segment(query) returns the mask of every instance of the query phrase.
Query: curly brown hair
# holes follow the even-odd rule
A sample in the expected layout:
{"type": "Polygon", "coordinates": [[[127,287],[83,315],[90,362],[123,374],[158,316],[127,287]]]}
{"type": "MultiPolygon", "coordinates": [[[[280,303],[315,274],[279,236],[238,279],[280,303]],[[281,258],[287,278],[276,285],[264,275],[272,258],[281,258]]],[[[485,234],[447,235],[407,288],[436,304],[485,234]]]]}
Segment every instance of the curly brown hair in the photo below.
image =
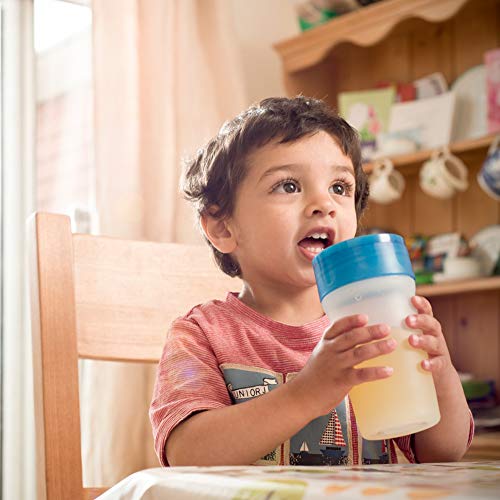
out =
{"type": "MultiPolygon", "coordinates": [[[[232,214],[235,202],[235,195],[247,172],[246,163],[249,154],[277,138],[279,143],[293,142],[305,136],[324,131],[336,140],[343,153],[351,159],[355,174],[355,206],[358,222],[366,206],[369,192],[367,177],[362,167],[359,137],[356,131],[321,100],[300,96],[293,98],[277,97],[267,98],[249,108],[223,125],[218,134],[213,138],[186,163],[181,181],[181,188],[186,199],[193,203],[199,218],[210,209],[210,215],[220,219],[232,214]]],[[[221,253],[205,238],[213,250],[216,262],[225,273],[231,276],[241,276],[240,266],[230,255],[221,253]]]]}

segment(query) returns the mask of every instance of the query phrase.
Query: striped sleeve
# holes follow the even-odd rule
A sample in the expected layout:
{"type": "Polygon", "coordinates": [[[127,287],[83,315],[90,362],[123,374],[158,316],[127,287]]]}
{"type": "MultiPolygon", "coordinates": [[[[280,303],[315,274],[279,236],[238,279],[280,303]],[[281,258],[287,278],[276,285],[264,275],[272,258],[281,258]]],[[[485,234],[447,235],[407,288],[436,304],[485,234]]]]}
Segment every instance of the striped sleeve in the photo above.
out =
{"type": "MultiPolygon", "coordinates": [[[[415,453],[414,434],[396,438],[392,441],[394,441],[410,463],[419,463],[415,453]]],[[[472,414],[469,409],[470,420],[469,425],[469,431],[466,450],[468,450],[471,445],[474,436],[474,432],[475,428],[474,421],[472,414]]]]}
{"type": "Polygon", "coordinates": [[[410,463],[417,463],[414,448],[414,434],[412,435],[408,435],[393,439],[393,440],[401,451],[405,456],[410,463]]]}
{"type": "Polygon", "coordinates": [[[177,425],[194,413],[201,411],[223,407],[231,404],[224,380],[214,353],[205,335],[197,323],[181,317],[173,323],[168,333],[160,362],[158,366],[153,396],[149,412],[153,431],[155,450],[162,466],[168,466],[168,462],[165,452],[165,445],[170,434],[177,425]]]}
{"type": "Polygon", "coordinates": [[[475,431],[475,425],[472,413],[469,409],[470,418],[470,422],[468,439],[467,444],[467,450],[469,449],[472,443],[475,431]]]}

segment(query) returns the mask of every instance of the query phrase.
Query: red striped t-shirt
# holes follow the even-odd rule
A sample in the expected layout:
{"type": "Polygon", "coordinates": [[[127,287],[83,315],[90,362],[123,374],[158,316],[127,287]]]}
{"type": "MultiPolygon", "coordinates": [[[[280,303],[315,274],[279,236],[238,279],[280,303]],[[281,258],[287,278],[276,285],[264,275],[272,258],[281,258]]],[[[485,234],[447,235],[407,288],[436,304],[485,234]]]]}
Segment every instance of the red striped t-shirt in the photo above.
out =
{"type": "MultiPolygon", "coordinates": [[[[159,365],[150,413],[156,452],[162,465],[169,465],[164,451],[167,439],[174,427],[194,413],[241,403],[272,390],[277,386],[288,381],[302,369],[329,323],[326,316],[302,326],[290,326],[273,320],[253,310],[238,299],[236,294],[230,293],[224,301],[216,300],[195,307],[184,316],[174,321],[168,333],[159,365]]],[[[327,415],[315,419],[289,440],[257,462],[258,464],[281,465],[295,464],[299,465],[385,463],[397,463],[394,441],[411,463],[416,461],[409,436],[383,441],[366,441],[358,433],[352,406],[347,398],[327,415]]]]}

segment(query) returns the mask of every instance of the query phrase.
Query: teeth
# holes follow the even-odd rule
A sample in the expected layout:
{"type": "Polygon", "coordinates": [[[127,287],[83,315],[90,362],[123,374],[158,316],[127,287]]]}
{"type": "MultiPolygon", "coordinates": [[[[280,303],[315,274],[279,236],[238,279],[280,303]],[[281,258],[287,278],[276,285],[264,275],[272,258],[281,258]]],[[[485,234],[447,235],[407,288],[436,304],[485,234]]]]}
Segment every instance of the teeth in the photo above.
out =
{"type": "Polygon", "coordinates": [[[328,239],[328,237],[327,233],[315,233],[310,236],[311,237],[315,239],[328,239]]]}
{"type": "Polygon", "coordinates": [[[323,249],[320,248],[308,247],[305,249],[312,253],[319,254],[323,249]]]}

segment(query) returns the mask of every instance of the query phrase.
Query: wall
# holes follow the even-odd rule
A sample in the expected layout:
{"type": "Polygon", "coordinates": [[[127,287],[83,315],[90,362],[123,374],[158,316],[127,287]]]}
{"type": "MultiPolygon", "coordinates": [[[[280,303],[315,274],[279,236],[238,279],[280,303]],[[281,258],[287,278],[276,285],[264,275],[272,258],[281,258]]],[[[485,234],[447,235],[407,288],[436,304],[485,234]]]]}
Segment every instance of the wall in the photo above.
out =
{"type": "Polygon", "coordinates": [[[282,81],[281,64],[279,57],[272,47],[273,44],[284,39],[292,37],[299,33],[299,27],[295,13],[293,0],[254,0],[250,1],[242,0],[230,0],[234,18],[234,28],[237,35],[242,57],[249,104],[266,97],[280,95],[286,95],[282,81]]]}

